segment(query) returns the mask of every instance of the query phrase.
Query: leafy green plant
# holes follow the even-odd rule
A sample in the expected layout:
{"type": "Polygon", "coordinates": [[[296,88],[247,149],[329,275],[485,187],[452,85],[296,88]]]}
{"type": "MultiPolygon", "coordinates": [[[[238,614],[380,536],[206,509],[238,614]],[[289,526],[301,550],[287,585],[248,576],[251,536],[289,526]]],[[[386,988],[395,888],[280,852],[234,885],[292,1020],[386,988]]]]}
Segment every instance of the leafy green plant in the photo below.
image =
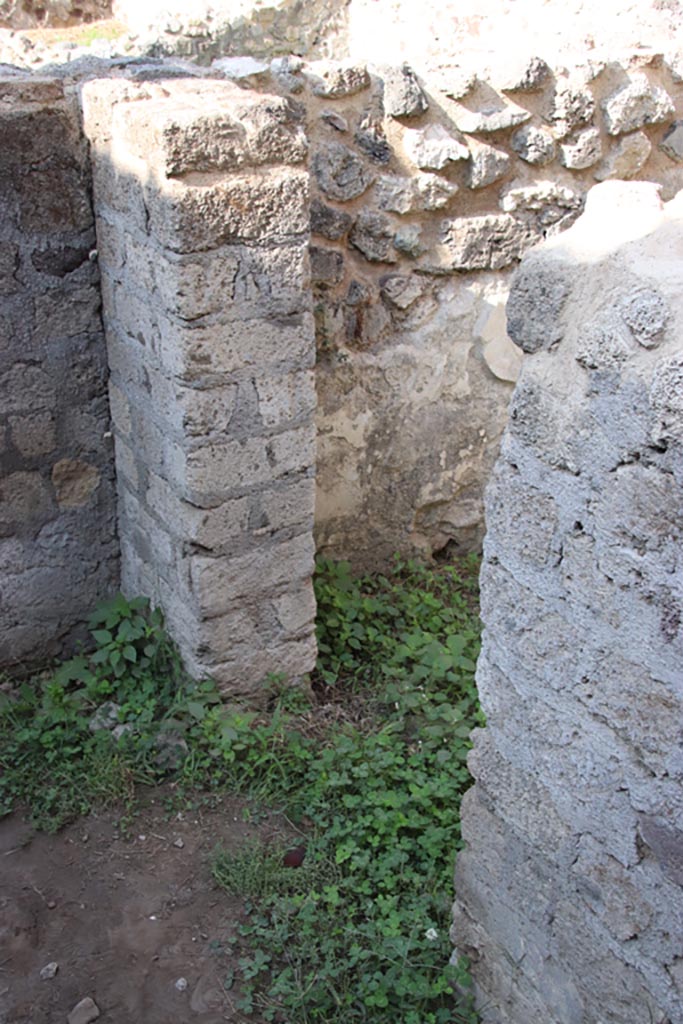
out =
{"type": "Polygon", "coordinates": [[[225,983],[239,991],[241,1013],[264,1020],[308,1024],[441,1024],[476,1020],[466,993],[466,965],[450,966],[448,932],[454,855],[460,845],[459,800],[470,781],[466,765],[470,729],[481,722],[473,673],[479,650],[476,561],[434,569],[398,560],[389,574],[354,578],[348,564],[323,561],[317,571],[319,661],[313,680],[315,699],[271,677],[266,711],[223,704],[213,682],[189,680],[164,632],[162,619],[144,600],[116,598],[95,612],[91,626],[95,649],[0,697],[0,813],[24,800],[39,825],[50,830],[99,802],[123,801],[131,812],[136,781],[154,782],[173,774],[176,794],[193,802],[215,792],[240,792],[281,808],[308,833],[304,865],[286,868],[278,847],[215,852],[213,875],[228,891],[249,897],[235,943],[237,961],[225,983]],[[94,713],[114,715],[117,728],[90,729],[94,713]]]}
{"type": "MultiPolygon", "coordinates": [[[[413,564],[398,563],[392,575],[354,579],[347,564],[320,564],[316,581],[320,657],[317,676],[321,699],[342,689],[357,699],[359,692],[370,719],[331,734],[313,750],[305,746],[304,772],[289,795],[290,808],[304,808],[313,828],[304,887],[287,893],[265,881],[255,905],[239,931],[241,1012],[264,1019],[331,1024],[359,1022],[421,1024],[475,1020],[463,965],[449,967],[448,925],[454,854],[460,843],[458,801],[469,782],[466,761],[471,726],[480,721],[473,676],[479,636],[473,563],[463,574],[452,568],[435,572],[413,564]],[[337,873],[332,882],[327,872],[333,863],[337,873]]],[[[216,879],[223,884],[231,855],[223,851],[216,879]]]]}

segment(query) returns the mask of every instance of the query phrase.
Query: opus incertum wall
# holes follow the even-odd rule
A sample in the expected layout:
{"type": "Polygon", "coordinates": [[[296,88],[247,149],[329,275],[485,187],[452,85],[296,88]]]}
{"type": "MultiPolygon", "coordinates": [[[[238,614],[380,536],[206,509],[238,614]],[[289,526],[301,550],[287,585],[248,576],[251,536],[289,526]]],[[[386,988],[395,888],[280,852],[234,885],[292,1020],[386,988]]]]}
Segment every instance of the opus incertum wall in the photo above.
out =
{"type": "Polygon", "coordinates": [[[72,651],[76,642],[85,637],[84,620],[97,601],[117,587],[119,571],[115,524],[115,484],[106,382],[106,356],[101,318],[94,221],[90,198],[90,171],[87,149],[79,124],[78,110],[59,80],[24,76],[0,77],[0,666],[16,671],[72,651]]]}
{"type": "Polygon", "coordinates": [[[316,654],[312,581],[315,438],[314,335],[308,272],[308,175],[301,166],[308,148],[298,117],[288,100],[247,95],[231,83],[187,80],[154,84],[116,80],[92,82],[83,89],[85,128],[91,143],[117,472],[123,589],[148,595],[162,606],[189,669],[196,675],[209,674],[232,693],[253,693],[270,671],[295,677],[313,668],[316,654]]]}
{"type": "Polygon", "coordinates": [[[663,207],[654,185],[609,183],[591,193],[586,213],[569,232],[531,252],[517,273],[508,306],[509,332],[526,354],[501,452],[488,492],[482,599],[485,632],[477,679],[488,727],[476,734],[471,766],[476,782],[463,801],[464,852],[458,857],[453,937],[459,952],[470,956],[484,1020],[512,1024],[680,1024],[683,1020],[683,194],[663,207]]]}

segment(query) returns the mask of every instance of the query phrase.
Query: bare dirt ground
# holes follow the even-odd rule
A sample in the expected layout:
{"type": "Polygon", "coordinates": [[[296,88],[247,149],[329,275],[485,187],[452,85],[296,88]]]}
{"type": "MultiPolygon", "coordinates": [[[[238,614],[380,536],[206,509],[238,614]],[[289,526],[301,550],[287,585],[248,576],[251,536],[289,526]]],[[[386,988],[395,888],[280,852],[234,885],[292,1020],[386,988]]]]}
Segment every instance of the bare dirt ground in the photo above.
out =
{"type": "Polygon", "coordinates": [[[0,1023],[5,1024],[62,1024],[79,1000],[90,995],[99,1009],[101,1024],[215,1024],[243,1019],[235,1008],[236,992],[224,986],[232,968],[224,943],[234,933],[243,905],[216,886],[211,877],[210,856],[217,844],[233,850],[251,839],[288,843],[295,833],[281,817],[272,815],[250,823],[246,802],[235,799],[224,800],[217,809],[169,815],[162,809],[158,791],[143,812],[133,818],[125,835],[120,831],[116,812],[107,812],[81,820],[54,835],[37,834],[16,814],[0,821],[0,1023]],[[51,962],[59,965],[54,978],[43,980],[39,972],[51,962]]]}

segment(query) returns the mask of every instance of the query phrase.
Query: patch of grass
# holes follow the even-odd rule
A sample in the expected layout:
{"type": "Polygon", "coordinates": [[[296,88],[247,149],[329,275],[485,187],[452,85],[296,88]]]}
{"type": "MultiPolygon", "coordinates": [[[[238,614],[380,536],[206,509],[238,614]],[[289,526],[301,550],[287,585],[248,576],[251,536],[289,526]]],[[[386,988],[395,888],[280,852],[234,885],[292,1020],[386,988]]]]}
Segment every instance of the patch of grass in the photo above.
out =
{"type": "Polygon", "coordinates": [[[212,872],[221,886],[250,900],[237,936],[238,968],[229,981],[240,989],[242,1014],[263,1020],[307,1024],[449,1024],[476,1020],[466,995],[466,965],[447,967],[451,950],[448,936],[454,856],[460,844],[459,800],[470,781],[466,766],[470,729],[481,722],[473,674],[479,649],[476,560],[435,570],[398,561],[390,574],[355,579],[347,564],[324,561],[317,571],[319,663],[314,678],[315,699],[270,679],[271,703],[265,712],[223,703],[213,683],[188,680],[164,632],[161,617],[142,600],[128,602],[119,596],[96,613],[91,624],[96,650],[63,664],[53,673],[2,696],[0,719],[0,810],[27,801],[37,825],[51,830],[100,802],[122,801],[133,807],[135,781],[153,782],[172,775],[183,798],[235,790],[280,807],[307,832],[307,852],[302,867],[285,867],[282,850],[252,847],[239,853],[216,851],[212,872]],[[92,717],[107,710],[121,728],[91,729],[92,717]]]}

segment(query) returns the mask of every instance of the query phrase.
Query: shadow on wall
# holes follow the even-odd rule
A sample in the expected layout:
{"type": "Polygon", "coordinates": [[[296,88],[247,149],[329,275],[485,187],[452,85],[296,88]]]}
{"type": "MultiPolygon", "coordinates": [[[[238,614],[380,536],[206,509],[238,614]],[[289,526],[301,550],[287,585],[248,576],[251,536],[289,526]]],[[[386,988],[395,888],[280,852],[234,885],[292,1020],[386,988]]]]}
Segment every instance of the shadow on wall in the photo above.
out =
{"type": "Polygon", "coordinates": [[[0,81],[0,357],[0,665],[22,671],[73,652],[76,643],[87,635],[81,625],[95,604],[117,587],[119,566],[115,524],[115,484],[106,381],[106,357],[102,326],[88,155],[75,112],[66,100],[61,82],[15,78],[0,81]]]}

